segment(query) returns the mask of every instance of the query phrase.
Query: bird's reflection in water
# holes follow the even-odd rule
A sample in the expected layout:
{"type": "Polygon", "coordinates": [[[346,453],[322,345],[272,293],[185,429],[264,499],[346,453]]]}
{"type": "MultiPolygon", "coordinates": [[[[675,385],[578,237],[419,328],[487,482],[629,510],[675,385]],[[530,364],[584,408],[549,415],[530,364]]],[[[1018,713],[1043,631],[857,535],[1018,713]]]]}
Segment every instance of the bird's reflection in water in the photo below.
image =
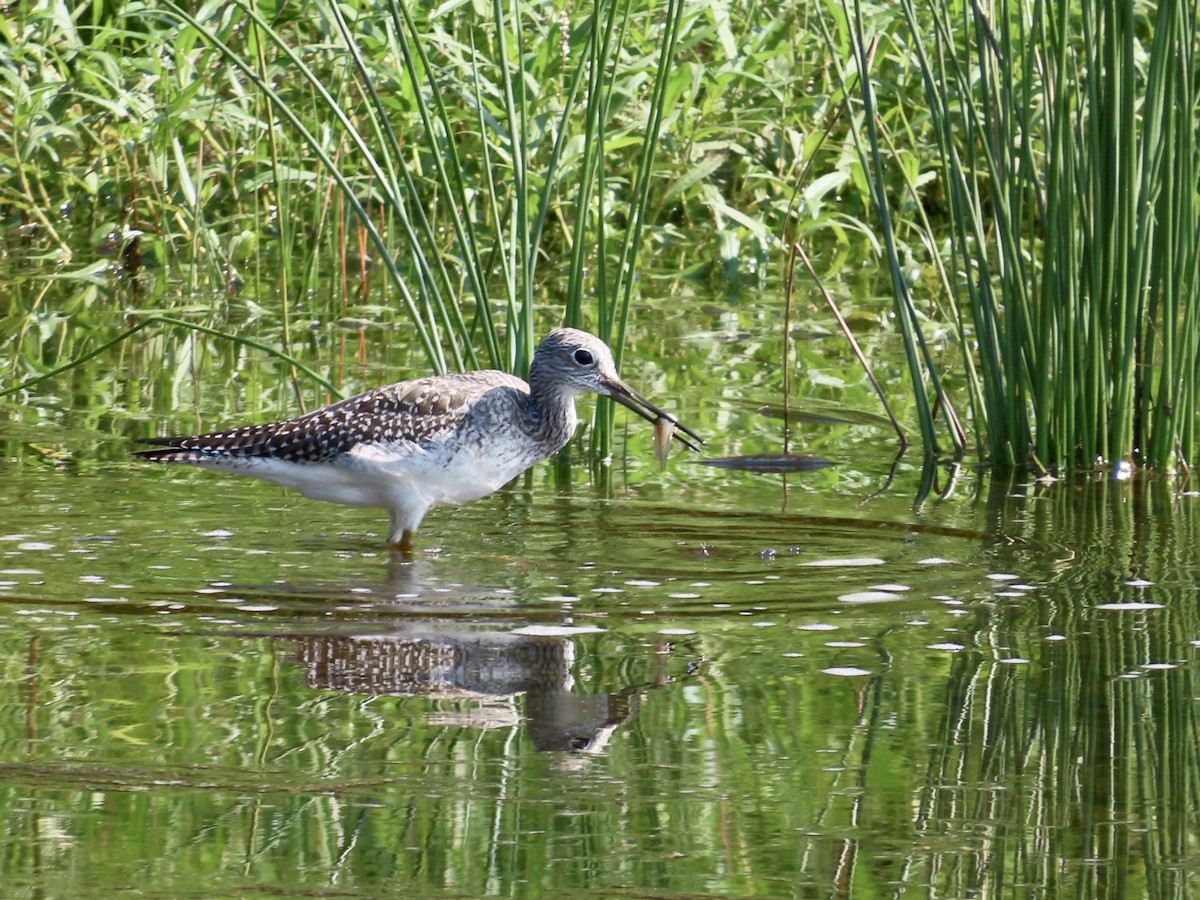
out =
{"type": "Polygon", "coordinates": [[[629,687],[612,693],[582,694],[574,691],[575,642],[563,635],[477,630],[455,623],[441,627],[429,622],[417,627],[406,627],[384,635],[325,635],[291,638],[297,645],[294,658],[305,668],[305,684],[312,689],[374,695],[388,694],[460,701],[485,701],[478,706],[464,707],[458,712],[432,714],[430,722],[483,728],[516,725],[514,707],[496,703],[523,695],[527,731],[538,751],[600,753],[619,727],[635,715],[644,692],[672,682],[666,675],[652,683],[629,687]]]}
{"type": "MultiPolygon", "coordinates": [[[[390,554],[367,578],[361,572],[345,579],[229,588],[240,598],[295,604],[297,611],[318,603],[324,618],[342,629],[318,634],[274,632],[303,668],[306,688],[355,694],[411,696],[456,702],[457,708],[429,711],[427,723],[469,728],[515,727],[522,719],[537,750],[598,754],[622,725],[636,715],[642,698],[652,689],[673,683],[665,641],[655,654],[651,681],[606,693],[583,693],[577,690],[575,672],[576,636],[596,630],[545,624],[544,612],[532,616],[511,590],[499,591],[444,578],[433,561],[390,554]],[[523,698],[524,716],[519,715],[514,699],[523,698]]],[[[696,671],[697,663],[689,663],[688,676],[696,671]]]]}

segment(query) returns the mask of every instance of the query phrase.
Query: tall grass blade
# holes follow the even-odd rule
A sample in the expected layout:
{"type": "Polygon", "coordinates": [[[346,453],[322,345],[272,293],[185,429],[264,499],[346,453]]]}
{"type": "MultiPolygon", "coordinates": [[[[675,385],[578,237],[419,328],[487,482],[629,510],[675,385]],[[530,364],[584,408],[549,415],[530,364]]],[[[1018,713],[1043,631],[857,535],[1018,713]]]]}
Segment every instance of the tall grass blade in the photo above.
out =
{"type": "MultiPolygon", "coordinates": [[[[1146,10],[1124,0],[1087,0],[1078,6],[1014,3],[919,6],[906,0],[900,4],[911,38],[909,49],[922,78],[945,191],[951,233],[949,270],[961,273],[947,294],[965,324],[959,331],[968,369],[977,360],[981,376],[976,431],[985,435],[987,456],[997,466],[1073,467],[1145,465],[1168,469],[1191,466],[1199,450],[1195,425],[1200,356],[1196,238],[1200,112],[1195,62],[1197,7],[1171,0],[1146,10]]],[[[872,138],[869,151],[880,186],[884,153],[872,138]]],[[[872,198],[885,218],[888,198],[877,189],[872,198]]],[[[905,288],[894,278],[898,305],[905,307],[905,288]]]]}
{"type": "MultiPolygon", "coordinates": [[[[259,77],[254,65],[186,10],[172,3],[165,3],[168,14],[188,24],[244,75],[266,97],[289,123],[345,194],[347,203],[354,211],[371,238],[395,284],[399,288],[417,338],[425,352],[430,365],[437,372],[444,372],[446,368],[440,346],[434,340],[425,317],[395,261],[389,247],[344,174],[329,156],[321,142],[308,130],[298,115],[282,97],[259,77]]],[[[255,10],[236,0],[231,5],[242,11],[279,50],[312,87],[341,125],[380,184],[386,187],[390,182],[361,136],[316,75],[312,71],[255,10]]],[[[388,201],[397,207],[401,202],[395,194],[389,194],[388,201]]]]}

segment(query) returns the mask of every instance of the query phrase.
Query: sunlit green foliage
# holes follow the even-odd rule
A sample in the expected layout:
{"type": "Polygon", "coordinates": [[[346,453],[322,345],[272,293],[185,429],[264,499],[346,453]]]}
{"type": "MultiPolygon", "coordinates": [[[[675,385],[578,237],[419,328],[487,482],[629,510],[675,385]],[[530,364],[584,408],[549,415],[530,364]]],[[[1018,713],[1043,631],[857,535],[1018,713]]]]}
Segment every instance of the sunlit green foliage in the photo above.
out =
{"type": "MultiPolygon", "coordinates": [[[[12,350],[9,386],[91,352],[84,309],[121,303],[133,314],[168,313],[175,348],[193,321],[237,342],[243,320],[276,322],[275,352],[287,359],[320,363],[308,323],[344,323],[347,328],[402,328],[433,370],[487,366],[523,370],[538,335],[561,321],[590,327],[620,347],[646,269],[738,287],[765,279],[781,234],[828,227],[832,242],[867,229],[857,217],[864,203],[832,204],[858,162],[824,132],[837,118],[812,22],[820,7],[767,12],[754,4],[640,4],[624,1],[579,8],[561,4],[212,4],[128,3],[76,10],[55,2],[16,4],[0,43],[0,112],[8,139],[1,142],[0,212],[8,225],[3,248],[34,282],[50,273],[79,285],[79,300],[55,301],[52,318],[41,318],[35,287],[10,309],[2,341],[12,350]],[[34,333],[22,316],[55,339],[28,346],[34,333]]],[[[611,428],[601,427],[599,450],[606,455],[611,428]]]]}
{"type": "MultiPolygon", "coordinates": [[[[18,4],[1,49],[10,132],[0,163],[11,174],[0,200],[8,219],[77,274],[98,263],[80,252],[80,228],[138,264],[165,265],[179,288],[273,286],[285,314],[297,301],[294,284],[332,275],[342,294],[325,302],[342,313],[366,299],[405,316],[434,368],[483,364],[522,368],[536,338],[534,309],[548,279],[566,278],[564,302],[544,308],[548,321],[589,319],[602,334],[620,339],[639,250],[662,252],[700,271],[719,259],[721,275],[738,279],[761,272],[782,227],[801,162],[820,145],[808,127],[824,113],[816,58],[803,59],[806,12],[767,16],[753,6],[599,3],[585,10],[545,4],[395,4],[207,4],[192,13],[167,3],[108,6],[104,22],[77,23],[63,4],[18,4]]],[[[819,182],[806,198],[813,211],[844,176],[819,182]]],[[[837,226],[861,227],[841,214],[837,226]]]]}
{"type": "MultiPolygon", "coordinates": [[[[9,387],[88,352],[89,310],[166,313],[176,349],[194,322],[237,342],[243,320],[273,323],[272,351],[315,369],[323,343],[310,329],[339,327],[343,345],[367,328],[401,329],[431,370],[493,365],[521,372],[540,333],[561,321],[592,327],[620,348],[644,278],[663,271],[724,286],[731,297],[782,272],[787,241],[812,243],[822,273],[843,275],[838,301],[858,305],[844,250],[848,234],[877,254],[891,276],[918,424],[929,452],[977,450],[994,464],[1058,467],[1133,461],[1170,469],[1196,459],[1197,284],[1197,104],[1194,7],[1093,1],[1079,8],[1007,2],[984,13],[969,3],[883,7],[819,0],[778,8],[752,3],[442,3],[122,3],[74,8],[48,0],[16,4],[0,26],[0,246],[24,282],[2,323],[9,387]],[[50,272],[79,286],[75,298],[43,307],[38,282],[50,272]]],[[[600,452],[610,450],[609,411],[601,407],[600,452]]]]}

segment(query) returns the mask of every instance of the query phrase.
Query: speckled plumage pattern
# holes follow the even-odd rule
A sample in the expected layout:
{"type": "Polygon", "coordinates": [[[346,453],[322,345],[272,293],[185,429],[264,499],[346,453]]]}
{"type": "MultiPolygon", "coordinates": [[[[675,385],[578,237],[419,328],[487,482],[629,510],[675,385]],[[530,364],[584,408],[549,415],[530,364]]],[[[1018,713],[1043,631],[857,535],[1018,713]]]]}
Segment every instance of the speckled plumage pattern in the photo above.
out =
{"type": "Polygon", "coordinates": [[[267,457],[295,463],[324,463],[362,444],[430,444],[453,432],[482,393],[504,386],[528,394],[529,387],[523,380],[499,371],[478,371],[444,376],[434,376],[382,386],[284,422],[255,425],[202,435],[147,439],[146,443],[161,445],[165,449],[140,452],[143,457],[154,461],[187,463],[267,457]]]}
{"type": "Polygon", "coordinates": [[[528,382],[496,370],[421,378],[380,387],[290,420],[199,435],[153,438],[144,442],[158,446],[138,454],[150,461],[185,464],[255,477],[295,489],[311,498],[346,504],[388,508],[391,517],[390,542],[409,550],[412,536],[429,507],[465,503],[490,494],[534,464],[556,453],[569,441],[577,426],[574,397],[587,391],[608,395],[650,421],[664,416],[696,442],[701,439],[620,381],[607,346],[595,336],[572,329],[558,329],[546,337],[535,354],[528,382]]]}

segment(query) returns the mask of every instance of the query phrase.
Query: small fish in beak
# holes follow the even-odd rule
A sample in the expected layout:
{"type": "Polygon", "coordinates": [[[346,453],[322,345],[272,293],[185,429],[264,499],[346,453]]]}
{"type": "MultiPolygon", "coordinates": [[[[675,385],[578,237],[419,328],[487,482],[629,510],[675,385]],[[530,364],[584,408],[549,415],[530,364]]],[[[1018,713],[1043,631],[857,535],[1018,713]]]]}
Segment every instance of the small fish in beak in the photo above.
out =
{"type": "Polygon", "coordinates": [[[660,416],[654,421],[655,429],[654,446],[656,457],[661,469],[665,469],[671,446],[671,439],[675,431],[675,421],[660,416]]]}
{"type": "Polygon", "coordinates": [[[700,436],[680,422],[676,418],[655,405],[618,379],[609,379],[605,385],[608,390],[608,396],[646,420],[655,424],[656,434],[655,440],[656,450],[661,463],[665,458],[665,452],[659,450],[660,443],[665,447],[673,437],[695,452],[699,452],[700,448],[705,442],[700,436]],[[661,438],[659,432],[664,432],[661,438]]]}

